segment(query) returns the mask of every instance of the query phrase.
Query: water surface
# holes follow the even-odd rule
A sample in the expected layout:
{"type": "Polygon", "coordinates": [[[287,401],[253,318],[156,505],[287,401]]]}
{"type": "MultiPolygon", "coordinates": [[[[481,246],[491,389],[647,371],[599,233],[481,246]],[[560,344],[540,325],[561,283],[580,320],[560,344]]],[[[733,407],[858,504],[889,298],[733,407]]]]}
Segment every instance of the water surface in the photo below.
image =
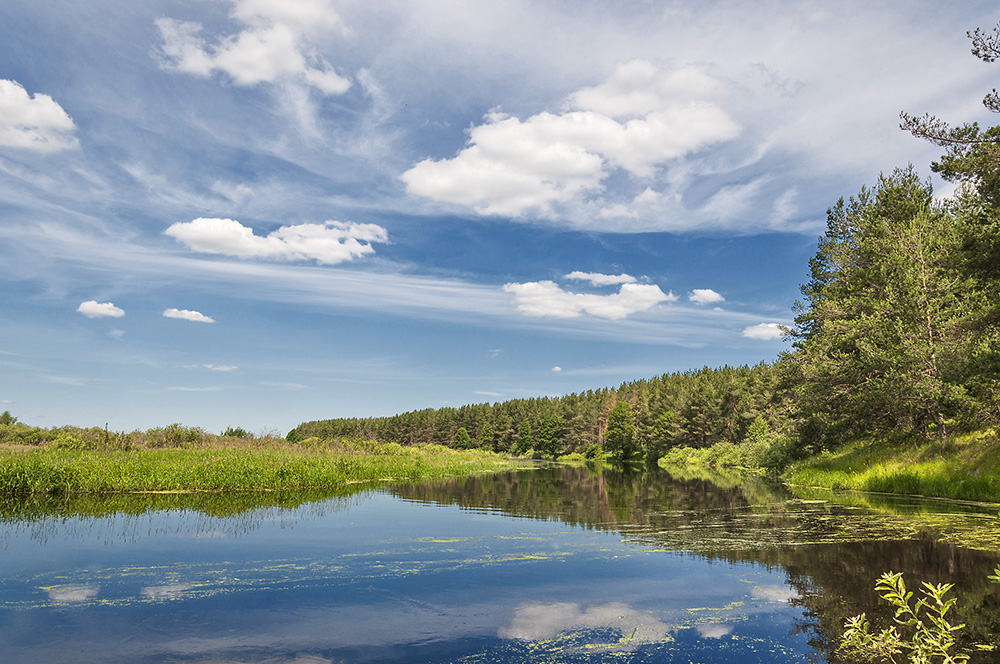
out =
{"type": "Polygon", "coordinates": [[[882,570],[903,571],[909,579],[956,582],[968,637],[982,643],[999,642],[1000,593],[985,578],[999,561],[996,510],[929,501],[798,493],[759,478],[688,476],[561,467],[425,484],[370,489],[347,495],[152,496],[64,502],[6,503],[0,510],[0,648],[5,662],[707,662],[837,662],[832,650],[845,617],[865,610],[877,620],[890,618],[871,588],[882,570]]]}

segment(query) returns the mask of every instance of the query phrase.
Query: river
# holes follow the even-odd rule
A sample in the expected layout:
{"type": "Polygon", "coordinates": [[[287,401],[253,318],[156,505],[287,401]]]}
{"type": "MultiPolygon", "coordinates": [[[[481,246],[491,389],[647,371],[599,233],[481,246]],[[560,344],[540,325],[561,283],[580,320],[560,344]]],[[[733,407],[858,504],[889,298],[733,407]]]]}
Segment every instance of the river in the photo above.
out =
{"type": "MultiPolygon", "coordinates": [[[[874,592],[874,581],[884,570],[902,572],[913,589],[922,581],[954,583],[964,645],[1000,645],[1000,586],[986,580],[1000,560],[1000,521],[995,508],[925,500],[798,490],[758,477],[688,471],[621,470],[552,466],[512,473],[333,493],[127,496],[0,502],[0,660],[10,664],[52,662],[151,663],[546,662],[647,662],[708,663],[841,662],[835,650],[846,617],[865,611],[874,623],[887,625],[893,615],[874,592]]],[[[996,661],[999,652],[977,653],[972,662],[996,661]]]]}

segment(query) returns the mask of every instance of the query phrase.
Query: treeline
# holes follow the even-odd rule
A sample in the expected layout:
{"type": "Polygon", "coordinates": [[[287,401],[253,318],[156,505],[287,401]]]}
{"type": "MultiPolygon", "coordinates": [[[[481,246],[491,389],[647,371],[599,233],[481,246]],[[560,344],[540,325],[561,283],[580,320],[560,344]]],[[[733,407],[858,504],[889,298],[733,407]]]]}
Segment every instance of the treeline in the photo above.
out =
{"type": "MultiPolygon", "coordinates": [[[[949,432],[1000,425],[1000,126],[982,130],[975,122],[953,127],[933,116],[902,114],[901,128],[946,150],[931,169],[958,186],[952,198],[940,201],[911,166],[880,176],[876,185],[832,206],[796,310],[795,326],[785,332],[795,343],[774,363],[748,367],[709,369],[673,374],[558,398],[528,399],[413,412],[381,418],[327,420],[301,424],[289,437],[365,437],[405,444],[434,443],[549,456],[606,449],[622,459],[641,455],[654,460],[673,448],[708,448],[721,445],[738,446],[739,452],[720,447],[718,458],[750,461],[771,466],[860,436],[881,440],[896,437],[934,436],[946,444],[949,432]]],[[[991,32],[972,31],[973,54],[988,63],[1000,59],[1000,26],[991,32]]],[[[1000,112],[1000,94],[994,90],[983,99],[988,110],[1000,112]]]]}
{"type": "Polygon", "coordinates": [[[365,438],[411,445],[431,442],[460,447],[476,447],[514,454],[534,453],[552,457],[602,448],[608,443],[609,423],[613,440],[615,431],[612,410],[624,403],[633,428],[618,455],[625,457],[645,456],[653,460],[675,446],[707,447],[722,441],[743,441],[751,431],[762,431],[769,436],[792,433],[793,393],[785,378],[786,368],[780,363],[673,373],[607,388],[553,398],[533,398],[409,412],[389,417],[334,419],[304,423],[289,433],[289,438],[365,438]]]}

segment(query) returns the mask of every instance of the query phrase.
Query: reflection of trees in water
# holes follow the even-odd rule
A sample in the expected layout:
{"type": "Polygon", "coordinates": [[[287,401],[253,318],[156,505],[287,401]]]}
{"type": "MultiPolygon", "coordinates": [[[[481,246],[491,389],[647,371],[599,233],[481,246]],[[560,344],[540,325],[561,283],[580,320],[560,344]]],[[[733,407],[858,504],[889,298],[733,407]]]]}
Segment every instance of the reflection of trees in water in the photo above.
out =
{"type": "MultiPolygon", "coordinates": [[[[967,641],[1000,645],[1000,588],[986,579],[999,560],[996,551],[980,551],[955,544],[964,540],[978,545],[995,540],[998,520],[978,514],[944,514],[909,504],[901,512],[890,509],[888,500],[879,511],[858,503],[842,504],[797,498],[787,487],[764,478],[690,471],[672,476],[653,470],[596,470],[583,467],[565,467],[455,479],[438,483],[393,487],[391,491],[402,498],[456,505],[472,510],[497,511],[513,516],[562,521],[575,526],[612,531],[644,544],[731,562],[747,562],[782,568],[798,596],[790,601],[803,609],[803,619],[796,629],[809,633],[811,643],[832,662],[840,662],[834,651],[847,617],[864,612],[876,623],[887,627],[893,614],[873,590],[877,577],[886,570],[901,572],[914,590],[922,581],[955,583],[958,598],[956,621],[968,624],[962,636],[967,641]]],[[[991,662],[996,652],[975,656],[972,662],[991,662]]]]}

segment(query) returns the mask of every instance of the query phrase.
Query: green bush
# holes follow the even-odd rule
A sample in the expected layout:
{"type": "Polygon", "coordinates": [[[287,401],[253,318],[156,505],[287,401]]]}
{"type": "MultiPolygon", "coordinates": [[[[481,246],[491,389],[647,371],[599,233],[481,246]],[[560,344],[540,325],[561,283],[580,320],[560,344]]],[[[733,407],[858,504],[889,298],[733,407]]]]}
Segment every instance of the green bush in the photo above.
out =
{"type": "MultiPolygon", "coordinates": [[[[952,625],[946,615],[956,600],[946,597],[953,585],[922,583],[921,596],[912,602],[915,594],[907,589],[900,573],[886,572],[877,580],[876,589],[884,600],[895,608],[894,624],[874,634],[864,612],[847,620],[839,650],[869,660],[896,662],[898,656],[913,664],[959,664],[970,659],[968,654],[954,651],[956,644],[955,633],[964,628],[964,624],[952,625]]],[[[1000,582],[1000,566],[994,570],[995,576],[987,577],[995,583],[1000,582]]]]}

